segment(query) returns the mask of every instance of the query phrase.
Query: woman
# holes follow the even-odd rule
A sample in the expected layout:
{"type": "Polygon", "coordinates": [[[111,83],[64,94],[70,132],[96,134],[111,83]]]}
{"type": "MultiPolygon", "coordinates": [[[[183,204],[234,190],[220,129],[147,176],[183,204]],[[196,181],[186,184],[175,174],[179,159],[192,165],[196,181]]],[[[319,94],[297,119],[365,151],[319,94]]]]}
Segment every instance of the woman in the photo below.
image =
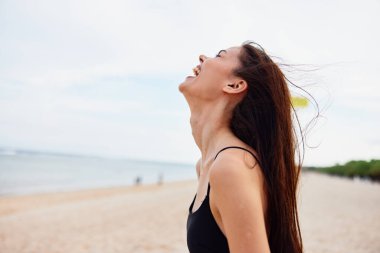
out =
{"type": "Polygon", "coordinates": [[[207,57],[201,54],[199,58],[200,64],[193,69],[195,75],[187,77],[185,81],[179,85],[179,91],[183,94],[189,105],[191,113],[190,122],[194,139],[201,152],[201,156],[196,166],[199,185],[193,201],[190,206],[187,224],[187,242],[190,253],[216,252],[251,253],[279,252],[298,253],[303,251],[297,211],[296,193],[301,164],[295,164],[295,154],[297,146],[295,133],[292,123],[292,109],[290,93],[287,86],[286,79],[281,70],[258,44],[250,42],[238,47],[232,47],[221,51],[214,57],[207,57]]]}

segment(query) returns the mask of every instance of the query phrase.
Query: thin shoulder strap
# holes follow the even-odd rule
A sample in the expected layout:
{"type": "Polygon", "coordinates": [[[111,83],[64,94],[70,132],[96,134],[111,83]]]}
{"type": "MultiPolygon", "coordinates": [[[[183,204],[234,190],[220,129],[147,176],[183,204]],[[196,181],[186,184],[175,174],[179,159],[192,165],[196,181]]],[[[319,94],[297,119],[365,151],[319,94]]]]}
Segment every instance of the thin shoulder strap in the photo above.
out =
{"type": "Polygon", "coordinates": [[[244,147],[234,146],[229,146],[222,148],[216,155],[214,159],[215,160],[220,152],[221,152],[226,149],[231,148],[236,148],[244,150],[248,152],[255,158],[258,163],[260,163],[258,158],[257,157],[257,156],[247,149],[243,148],[244,147]]]}

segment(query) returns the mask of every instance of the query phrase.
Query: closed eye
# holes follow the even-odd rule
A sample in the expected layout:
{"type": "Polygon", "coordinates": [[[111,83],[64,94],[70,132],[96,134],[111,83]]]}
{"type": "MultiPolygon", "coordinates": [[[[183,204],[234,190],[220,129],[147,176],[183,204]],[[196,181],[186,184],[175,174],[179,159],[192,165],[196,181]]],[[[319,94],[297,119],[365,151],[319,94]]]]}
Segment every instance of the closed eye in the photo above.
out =
{"type": "Polygon", "coordinates": [[[226,50],[220,50],[216,56],[214,57],[221,57],[221,54],[222,52],[227,53],[226,50]]]}

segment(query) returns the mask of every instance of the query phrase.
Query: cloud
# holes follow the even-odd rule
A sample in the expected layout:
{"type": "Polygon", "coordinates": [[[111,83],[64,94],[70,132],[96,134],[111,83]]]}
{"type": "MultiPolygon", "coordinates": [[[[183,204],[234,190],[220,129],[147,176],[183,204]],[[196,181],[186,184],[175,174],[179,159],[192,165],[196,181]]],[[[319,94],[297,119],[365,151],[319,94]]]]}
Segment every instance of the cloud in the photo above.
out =
{"type": "MultiPolygon", "coordinates": [[[[358,155],[372,154],[368,131],[379,125],[373,116],[379,113],[378,64],[380,37],[376,31],[379,20],[380,3],[376,1],[333,1],[327,8],[323,2],[281,1],[267,2],[237,1],[123,1],[119,0],[101,1],[74,0],[64,1],[6,1],[1,2],[0,17],[0,140],[4,145],[103,154],[118,156],[126,155],[164,160],[191,162],[200,156],[192,138],[189,123],[189,111],[184,99],[177,89],[178,85],[197,63],[199,54],[214,55],[218,50],[239,44],[248,39],[258,42],[272,55],[281,57],[288,63],[303,63],[329,67],[298,78],[299,82],[311,82],[315,84],[309,88],[322,106],[329,105],[325,112],[328,121],[316,131],[314,142],[324,141],[319,152],[311,152],[308,159],[316,164],[336,161],[332,151],[336,147],[343,151],[339,158],[343,160],[358,155]],[[349,147],[346,137],[354,131],[357,137],[352,139],[360,149],[349,147]],[[356,126],[354,118],[364,117],[363,124],[356,126]]],[[[310,108],[301,112],[304,123],[309,119],[312,112],[310,108]]],[[[378,139],[378,133],[374,130],[372,139],[378,139]]]]}

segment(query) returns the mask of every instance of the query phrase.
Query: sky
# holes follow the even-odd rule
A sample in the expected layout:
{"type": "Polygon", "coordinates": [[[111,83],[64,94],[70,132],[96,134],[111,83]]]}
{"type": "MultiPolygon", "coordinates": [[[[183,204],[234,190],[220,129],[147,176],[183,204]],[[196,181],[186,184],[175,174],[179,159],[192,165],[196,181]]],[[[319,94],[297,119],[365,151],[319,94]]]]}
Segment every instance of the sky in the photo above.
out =
{"type": "MultiPolygon", "coordinates": [[[[220,50],[251,40],[260,44],[275,60],[290,64],[302,64],[299,71],[283,71],[293,82],[302,86],[316,98],[322,114],[307,134],[304,165],[323,166],[346,162],[353,159],[369,159],[380,158],[380,85],[378,75],[380,71],[380,35],[378,31],[380,22],[380,1],[346,1],[256,1],[234,0],[190,1],[178,0],[147,1],[113,0],[102,1],[70,0],[61,1],[53,0],[0,0],[0,147],[8,149],[26,149],[117,158],[126,158],[186,163],[195,163],[201,154],[193,139],[189,122],[190,114],[186,101],[177,87],[197,64],[199,53],[213,56],[220,50]]],[[[316,113],[314,106],[297,109],[302,125],[306,126],[316,113]]]]}

